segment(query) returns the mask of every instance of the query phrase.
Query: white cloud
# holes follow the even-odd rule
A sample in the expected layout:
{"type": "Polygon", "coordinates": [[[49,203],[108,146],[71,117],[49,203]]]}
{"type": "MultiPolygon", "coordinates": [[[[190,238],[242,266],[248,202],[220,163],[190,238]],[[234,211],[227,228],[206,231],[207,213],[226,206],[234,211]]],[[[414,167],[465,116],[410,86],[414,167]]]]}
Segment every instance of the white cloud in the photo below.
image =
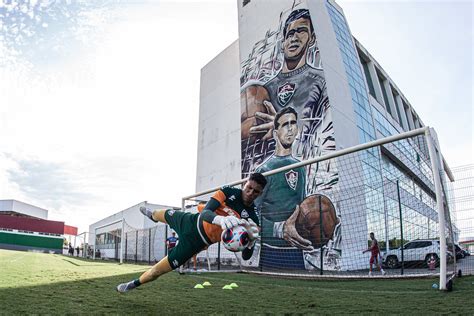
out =
{"type": "MultiPolygon", "coordinates": [[[[115,8],[113,13],[105,12],[114,19],[101,19],[94,15],[102,34],[81,29],[80,37],[83,41],[91,33],[90,41],[78,47],[77,53],[31,65],[17,56],[14,66],[2,68],[0,79],[0,104],[8,106],[0,110],[1,135],[0,142],[3,154],[0,160],[1,184],[0,198],[20,200],[50,210],[50,219],[63,220],[84,230],[93,222],[144,200],[167,205],[180,205],[180,197],[194,193],[200,68],[238,37],[235,3],[155,3],[151,2],[115,8]],[[19,73],[17,65],[25,70],[19,73]]],[[[60,47],[58,53],[71,52],[60,47]]]]}

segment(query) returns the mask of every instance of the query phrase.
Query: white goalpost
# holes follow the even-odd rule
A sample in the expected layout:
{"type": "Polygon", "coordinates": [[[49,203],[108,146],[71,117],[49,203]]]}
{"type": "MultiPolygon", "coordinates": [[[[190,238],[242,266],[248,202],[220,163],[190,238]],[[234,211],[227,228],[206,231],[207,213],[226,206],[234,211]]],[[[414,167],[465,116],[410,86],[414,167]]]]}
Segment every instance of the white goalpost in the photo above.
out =
{"type": "Polygon", "coordinates": [[[435,131],[427,127],[425,133],[427,141],[428,148],[431,160],[431,166],[433,171],[434,181],[437,199],[436,198],[439,224],[440,248],[440,269],[439,290],[446,290],[447,259],[446,256],[447,244],[446,246],[445,220],[445,216],[443,204],[442,191],[440,176],[439,165],[441,162],[438,158],[440,155],[440,151],[438,150],[439,154],[436,154],[436,150],[433,139],[431,134],[435,131]]]}
{"type": "Polygon", "coordinates": [[[78,244],[82,244],[82,256],[83,258],[87,258],[87,254],[88,244],[87,238],[88,232],[83,232],[79,234],[74,236],[74,248],[78,247],[78,244]]]}

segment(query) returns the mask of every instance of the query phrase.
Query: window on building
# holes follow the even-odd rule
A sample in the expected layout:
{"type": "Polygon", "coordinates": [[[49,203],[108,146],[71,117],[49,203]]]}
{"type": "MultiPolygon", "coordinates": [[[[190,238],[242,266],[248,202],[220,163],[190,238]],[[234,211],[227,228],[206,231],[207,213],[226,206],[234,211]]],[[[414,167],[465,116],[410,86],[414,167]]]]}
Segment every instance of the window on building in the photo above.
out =
{"type": "Polygon", "coordinates": [[[96,235],[96,246],[101,246],[102,250],[104,248],[113,248],[116,244],[120,243],[121,237],[121,229],[117,229],[112,231],[108,232],[101,233],[96,235]]]}
{"type": "Polygon", "coordinates": [[[421,127],[420,122],[419,124],[418,116],[417,118],[416,114],[412,113],[413,117],[413,120],[415,129],[421,127]]]}
{"type": "Polygon", "coordinates": [[[383,83],[385,80],[377,71],[378,78],[382,92],[385,105],[384,103],[384,105],[388,113],[393,117],[393,115],[390,108],[388,100],[387,92],[385,88],[383,83]]]}
{"type": "Polygon", "coordinates": [[[397,102],[397,97],[398,95],[393,88],[394,87],[391,87],[391,91],[395,104],[396,111],[397,113],[398,121],[401,127],[405,129],[406,128],[403,124],[403,121],[401,115],[399,106],[397,102]]]}
{"type": "Polygon", "coordinates": [[[409,109],[409,106],[402,100],[403,107],[404,111],[404,114],[406,117],[409,130],[413,130],[414,128],[409,117],[409,116],[411,112],[409,109]]]}
{"type": "Polygon", "coordinates": [[[369,70],[368,65],[362,58],[361,61],[363,67],[367,85],[368,86],[370,95],[372,95],[375,99],[375,90],[371,76],[369,70]]]}

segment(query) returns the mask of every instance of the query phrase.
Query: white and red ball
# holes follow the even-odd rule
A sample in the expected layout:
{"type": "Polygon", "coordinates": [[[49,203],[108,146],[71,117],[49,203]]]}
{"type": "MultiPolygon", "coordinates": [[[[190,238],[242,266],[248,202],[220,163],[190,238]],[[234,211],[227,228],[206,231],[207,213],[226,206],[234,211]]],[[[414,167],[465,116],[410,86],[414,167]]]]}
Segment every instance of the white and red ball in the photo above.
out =
{"type": "Polygon", "coordinates": [[[232,252],[239,252],[245,249],[249,244],[250,240],[249,235],[245,227],[241,226],[237,226],[230,228],[223,231],[221,237],[223,245],[228,250],[232,252]]]}

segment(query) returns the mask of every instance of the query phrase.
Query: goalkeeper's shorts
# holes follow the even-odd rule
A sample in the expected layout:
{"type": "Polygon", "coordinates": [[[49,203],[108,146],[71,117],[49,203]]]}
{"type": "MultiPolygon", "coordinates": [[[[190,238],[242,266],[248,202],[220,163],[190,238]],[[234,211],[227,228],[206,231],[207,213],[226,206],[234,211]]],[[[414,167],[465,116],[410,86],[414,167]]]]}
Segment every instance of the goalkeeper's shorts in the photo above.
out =
{"type": "Polygon", "coordinates": [[[177,233],[179,239],[177,246],[170,250],[168,254],[168,260],[171,267],[175,269],[184,264],[196,254],[203,250],[207,246],[202,239],[198,230],[198,218],[200,214],[187,213],[170,209],[165,212],[165,219],[169,226],[177,233]]]}

